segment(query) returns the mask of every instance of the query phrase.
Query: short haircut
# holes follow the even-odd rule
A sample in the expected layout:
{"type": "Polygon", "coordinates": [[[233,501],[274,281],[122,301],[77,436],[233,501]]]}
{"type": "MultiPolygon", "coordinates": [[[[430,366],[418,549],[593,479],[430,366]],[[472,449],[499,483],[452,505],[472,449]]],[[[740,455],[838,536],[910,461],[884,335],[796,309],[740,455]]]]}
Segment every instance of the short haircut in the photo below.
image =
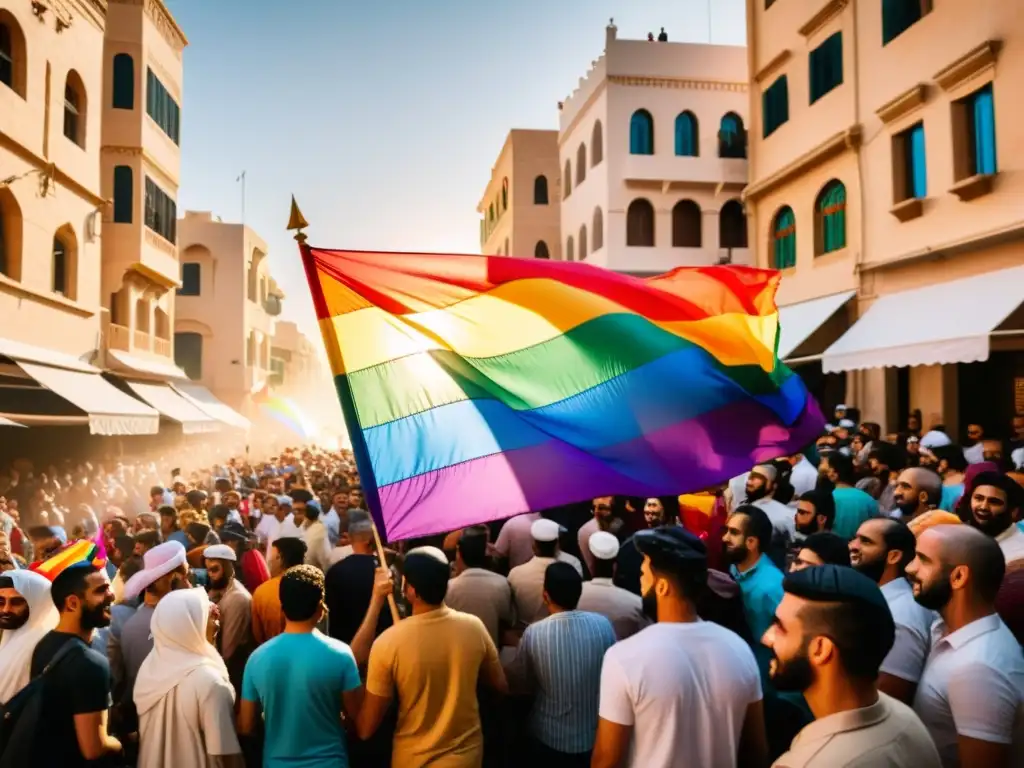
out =
{"type": "Polygon", "coordinates": [[[77,565],[66,569],[54,579],[51,589],[51,598],[58,611],[63,612],[66,607],[66,600],[73,595],[83,599],[85,595],[87,578],[91,575],[100,571],[97,567],[86,565],[77,565]]]}
{"type": "Polygon", "coordinates": [[[46,539],[55,537],[55,534],[52,528],[48,526],[33,526],[27,531],[29,538],[35,540],[46,539]]]}
{"type": "Polygon", "coordinates": [[[1006,568],[1005,556],[995,539],[969,526],[950,526],[949,537],[944,537],[945,551],[941,557],[947,569],[963,565],[968,568],[974,585],[975,594],[989,605],[994,602],[1004,579],[1006,568]]]}
{"type": "Polygon", "coordinates": [[[848,541],[829,531],[821,531],[810,535],[805,539],[801,546],[813,552],[826,564],[845,566],[850,566],[850,558],[848,541]]]}
{"type": "Polygon", "coordinates": [[[961,446],[950,444],[952,445],[940,446],[930,449],[937,460],[940,461],[945,460],[949,469],[958,472],[965,472],[968,467],[968,463],[961,446]]]}
{"type": "Polygon", "coordinates": [[[583,584],[582,578],[574,567],[568,563],[556,561],[548,566],[545,572],[543,587],[549,598],[556,606],[565,610],[576,610],[582,591],[583,584]]]}
{"type": "Polygon", "coordinates": [[[166,489],[160,486],[152,486],[149,491],[149,496],[162,495],[166,489]]]}
{"type": "Polygon", "coordinates": [[[853,458],[841,452],[837,451],[829,454],[827,458],[830,469],[836,474],[837,482],[847,485],[854,485],[856,481],[856,474],[853,458]]]}
{"type": "Polygon", "coordinates": [[[448,561],[442,562],[430,554],[413,550],[406,555],[403,566],[403,574],[408,584],[413,587],[420,599],[428,605],[440,605],[444,600],[447,593],[450,571],[450,567],[448,561]]]}
{"type": "Polygon", "coordinates": [[[887,553],[894,550],[902,552],[898,566],[900,574],[904,574],[907,566],[912,562],[916,554],[916,537],[909,527],[901,521],[890,518],[878,518],[886,523],[883,530],[882,534],[887,553]]]}
{"type": "Polygon", "coordinates": [[[752,504],[744,504],[736,508],[733,514],[747,516],[747,521],[745,532],[747,538],[752,537],[757,539],[759,552],[763,554],[768,552],[772,542],[773,528],[771,521],[762,509],[752,504]]]}
{"type": "Polygon", "coordinates": [[[826,518],[824,529],[827,531],[831,531],[833,527],[836,513],[835,502],[831,492],[816,489],[803,493],[799,500],[813,504],[815,511],[815,516],[822,516],[826,518]]]}
{"type": "Polygon", "coordinates": [[[319,519],[322,511],[318,503],[308,502],[305,511],[305,517],[311,521],[315,521],[319,519]]]}
{"type": "Polygon", "coordinates": [[[1008,510],[1021,509],[1023,490],[1012,478],[1001,472],[988,471],[982,472],[975,476],[970,487],[966,492],[973,495],[974,491],[981,486],[990,486],[1001,490],[1006,497],[1008,510]]]}
{"type": "Polygon", "coordinates": [[[482,531],[473,527],[465,530],[459,539],[457,549],[467,567],[481,568],[485,567],[487,562],[487,546],[488,540],[486,528],[482,531]]]}
{"type": "Polygon", "coordinates": [[[123,534],[116,537],[114,541],[115,548],[127,557],[131,555],[134,549],[135,537],[130,534],[123,534]]]}
{"type": "Polygon", "coordinates": [[[872,449],[869,456],[888,468],[892,471],[900,471],[906,467],[907,463],[907,458],[905,450],[895,444],[883,441],[873,441],[872,445],[872,449]]]}
{"type": "Polygon", "coordinates": [[[291,499],[295,502],[306,503],[313,501],[314,497],[310,491],[305,489],[298,488],[296,489],[292,489],[288,494],[291,499]]]}
{"type": "Polygon", "coordinates": [[[159,531],[149,529],[138,532],[135,536],[135,543],[141,543],[148,548],[153,548],[161,543],[161,536],[159,531]]]}
{"type": "Polygon", "coordinates": [[[316,566],[307,565],[298,565],[283,573],[279,587],[279,597],[284,615],[288,620],[298,622],[309,621],[314,617],[324,598],[324,575],[316,566]]]}
{"type": "Polygon", "coordinates": [[[285,569],[292,568],[303,564],[307,550],[307,544],[302,540],[297,538],[287,537],[275,539],[272,544],[279,554],[282,564],[285,569]]]}
{"type": "Polygon", "coordinates": [[[158,508],[158,512],[161,517],[170,517],[176,519],[178,514],[176,509],[172,506],[168,505],[163,505],[158,508]]]}
{"type": "Polygon", "coordinates": [[[144,568],[144,562],[143,558],[136,556],[130,556],[125,559],[118,570],[118,574],[121,578],[123,582],[127,582],[130,578],[139,572],[144,568]]]}
{"type": "Polygon", "coordinates": [[[231,511],[230,508],[223,504],[217,504],[210,509],[207,516],[211,522],[218,520],[227,521],[231,511]]]}
{"type": "Polygon", "coordinates": [[[552,558],[556,556],[559,543],[557,539],[553,541],[541,541],[534,539],[534,544],[537,556],[547,558],[552,558]]]}
{"type": "Polygon", "coordinates": [[[913,473],[914,482],[920,490],[926,492],[928,505],[936,508],[941,502],[943,485],[941,476],[931,468],[923,467],[916,467],[906,470],[913,473]]]}

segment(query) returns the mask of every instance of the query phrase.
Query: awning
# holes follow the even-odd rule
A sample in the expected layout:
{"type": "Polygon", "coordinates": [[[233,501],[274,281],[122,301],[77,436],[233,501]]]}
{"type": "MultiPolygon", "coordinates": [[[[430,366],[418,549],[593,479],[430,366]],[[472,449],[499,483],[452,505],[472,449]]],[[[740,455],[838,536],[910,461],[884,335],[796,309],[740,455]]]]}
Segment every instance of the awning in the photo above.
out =
{"type": "Polygon", "coordinates": [[[820,297],[779,308],[780,322],[780,338],[778,346],[778,358],[784,361],[851,299],[855,296],[856,291],[851,291],[820,297]]]}
{"type": "Polygon", "coordinates": [[[0,337],[0,355],[16,361],[22,361],[90,373],[100,374],[100,370],[72,355],[0,337]]]}
{"type": "Polygon", "coordinates": [[[2,416],[0,416],[0,427],[15,427],[24,428],[24,425],[17,423],[2,416]]]}
{"type": "Polygon", "coordinates": [[[152,406],[164,416],[181,424],[184,435],[217,431],[221,426],[220,422],[209,416],[166,383],[155,383],[124,380],[128,387],[145,402],[152,406]]]}
{"type": "Polygon", "coordinates": [[[187,380],[187,374],[180,368],[169,361],[149,358],[131,354],[118,350],[109,350],[107,354],[116,372],[121,370],[146,376],[155,376],[165,381],[180,380],[187,380]]]}
{"type": "Polygon", "coordinates": [[[1021,266],[880,297],[846,334],[824,352],[823,371],[827,373],[874,368],[981,362],[989,358],[990,334],[1024,303],[1024,266],[1021,266]]]}
{"type": "Polygon", "coordinates": [[[156,434],[159,429],[159,415],[157,411],[119,390],[96,373],[88,373],[20,361],[16,363],[28,376],[87,414],[91,434],[104,435],[125,435],[156,434]]]}
{"type": "Polygon", "coordinates": [[[202,386],[194,383],[174,382],[171,387],[204,413],[216,420],[232,427],[248,431],[251,425],[248,419],[217,399],[209,390],[202,386]]]}

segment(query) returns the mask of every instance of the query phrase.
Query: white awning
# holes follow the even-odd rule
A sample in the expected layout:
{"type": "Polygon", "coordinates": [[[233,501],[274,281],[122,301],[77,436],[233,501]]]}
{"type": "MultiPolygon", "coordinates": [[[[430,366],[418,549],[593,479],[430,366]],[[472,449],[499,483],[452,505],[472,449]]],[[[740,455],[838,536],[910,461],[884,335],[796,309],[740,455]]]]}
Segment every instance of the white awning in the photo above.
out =
{"type": "Polygon", "coordinates": [[[856,291],[851,291],[820,297],[779,308],[780,324],[780,337],[778,347],[778,358],[784,361],[814,333],[851,299],[855,296],[856,291]]]}
{"type": "Polygon", "coordinates": [[[120,436],[127,435],[156,434],[159,429],[159,413],[145,404],[122,392],[97,374],[52,367],[18,361],[19,367],[34,380],[87,414],[91,434],[120,436]]]}
{"type": "Polygon", "coordinates": [[[990,334],[1024,303],[1024,265],[890,295],[878,299],[847,333],[824,352],[823,371],[827,373],[874,368],[916,366],[978,362],[988,360],[990,348],[990,334]]]}
{"type": "Polygon", "coordinates": [[[107,355],[114,364],[114,369],[120,369],[145,376],[154,376],[166,381],[180,380],[187,381],[187,374],[181,369],[168,360],[133,355],[119,350],[108,350],[107,355]]]}
{"type": "Polygon", "coordinates": [[[200,385],[193,383],[174,382],[171,387],[203,412],[214,419],[235,428],[248,430],[251,425],[248,419],[217,399],[209,390],[200,385]]]}
{"type": "Polygon", "coordinates": [[[18,423],[4,417],[0,415],[0,427],[15,427],[24,428],[24,425],[18,423]]]}
{"type": "Polygon", "coordinates": [[[74,356],[61,352],[0,337],[0,356],[8,357],[15,361],[22,361],[83,372],[99,374],[101,370],[87,363],[74,356]]]}
{"type": "Polygon", "coordinates": [[[152,406],[164,416],[181,424],[183,434],[191,434],[217,431],[222,424],[205,413],[166,383],[156,383],[132,381],[126,381],[127,386],[145,402],[152,406]]]}

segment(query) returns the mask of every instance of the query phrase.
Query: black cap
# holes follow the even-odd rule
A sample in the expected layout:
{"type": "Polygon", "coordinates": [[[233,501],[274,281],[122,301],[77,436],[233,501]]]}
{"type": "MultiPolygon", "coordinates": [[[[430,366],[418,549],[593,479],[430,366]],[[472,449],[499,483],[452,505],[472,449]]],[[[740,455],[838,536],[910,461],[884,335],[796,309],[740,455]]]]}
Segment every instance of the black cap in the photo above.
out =
{"type": "Polygon", "coordinates": [[[659,559],[665,562],[674,562],[681,566],[689,566],[706,565],[707,550],[700,538],[678,525],[665,525],[654,529],[638,531],[633,537],[634,544],[638,551],[654,559],[659,559]]]}
{"type": "Polygon", "coordinates": [[[887,602],[875,581],[855,570],[849,567],[828,564],[820,566],[814,566],[800,571],[787,574],[783,582],[783,590],[797,597],[816,602],[832,602],[855,603],[874,613],[878,612],[890,615],[891,622],[891,613],[887,602]]]}
{"type": "Polygon", "coordinates": [[[218,533],[221,540],[231,540],[246,541],[249,537],[249,533],[242,524],[232,520],[225,523],[218,533]]]}

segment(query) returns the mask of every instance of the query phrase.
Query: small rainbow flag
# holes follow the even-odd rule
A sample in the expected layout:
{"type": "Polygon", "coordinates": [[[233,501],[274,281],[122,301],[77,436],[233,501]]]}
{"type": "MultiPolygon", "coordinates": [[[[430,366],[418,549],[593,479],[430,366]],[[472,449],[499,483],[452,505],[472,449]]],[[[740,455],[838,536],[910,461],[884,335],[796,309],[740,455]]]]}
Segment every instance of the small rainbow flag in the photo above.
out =
{"type": "Polygon", "coordinates": [[[367,500],[390,540],[421,536],[603,495],[666,496],[707,488],[771,458],[797,452],[819,435],[825,421],[801,380],[776,358],[779,319],[774,297],[780,278],[778,272],[741,267],[682,268],[646,281],[581,263],[457,255],[360,252],[318,249],[301,243],[303,260],[367,500]]]}
{"type": "Polygon", "coordinates": [[[103,568],[106,564],[106,559],[100,556],[99,550],[95,542],[87,540],[81,540],[65,546],[47,560],[34,563],[30,566],[30,570],[43,576],[52,582],[62,573],[70,568],[83,567],[103,568]]]}
{"type": "Polygon", "coordinates": [[[310,439],[316,436],[318,430],[315,424],[305,415],[301,409],[292,399],[276,395],[272,395],[264,389],[254,400],[262,412],[280,423],[296,435],[305,439],[310,439]]]}

